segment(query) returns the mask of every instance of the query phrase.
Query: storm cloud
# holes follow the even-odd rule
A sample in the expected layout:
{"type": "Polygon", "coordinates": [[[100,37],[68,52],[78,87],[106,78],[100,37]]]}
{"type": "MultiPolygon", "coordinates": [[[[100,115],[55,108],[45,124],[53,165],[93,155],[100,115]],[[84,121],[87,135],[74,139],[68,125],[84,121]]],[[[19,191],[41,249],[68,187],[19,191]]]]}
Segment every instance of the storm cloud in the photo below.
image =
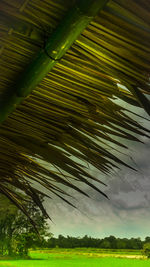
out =
{"type": "MultiPolygon", "coordinates": [[[[150,140],[144,136],[140,138],[143,143],[134,143],[128,142],[129,147],[132,147],[126,151],[120,157],[138,171],[134,171],[125,167],[113,171],[108,175],[104,175],[97,171],[91,169],[89,172],[94,174],[98,178],[106,182],[107,187],[99,187],[109,196],[109,200],[105,199],[102,195],[87,186],[83,186],[82,189],[92,197],[90,198],[85,197],[70,189],[68,191],[75,199],[71,199],[72,203],[76,205],[78,209],[74,209],[55,197],[52,201],[46,201],[46,206],[54,222],[55,223],[50,223],[52,233],[56,236],[60,234],[66,235],[77,236],[89,235],[97,237],[103,237],[113,235],[123,237],[143,237],[150,235],[149,227],[150,215],[150,140]]],[[[140,123],[149,128],[149,122],[140,119],[140,123]]]]}

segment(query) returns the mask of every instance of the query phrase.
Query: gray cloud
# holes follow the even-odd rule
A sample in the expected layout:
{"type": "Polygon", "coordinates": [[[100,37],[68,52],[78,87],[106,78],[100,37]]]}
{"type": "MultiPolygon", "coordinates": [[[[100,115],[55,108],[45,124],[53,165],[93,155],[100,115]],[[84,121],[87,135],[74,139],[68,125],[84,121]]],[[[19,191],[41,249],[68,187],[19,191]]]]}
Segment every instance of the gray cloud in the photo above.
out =
{"type": "MultiPolygon", "coordinates": [[[[92,168],[88,171],[107,183],[107,187],[100,187],[109,196],[110,200],[105,199],[102,195],[86,186],[83,185],[82,189],[90,195],[92,199],[89,199],[70,189],[67,191],[77,199],[71,201],[77,205],[78,210],[74,209],[61,201],[60,199],[54,197],[53,201],[46,201],[46,206],[53,218],[55,224],[51,224],[51,231],[56,235],[60,234],[76,236],[82,236],[86,234],[99,237],[107,236],[112,234],[118,236],[139,236],[144,237],[150,234],[149,230],[150,212],[150,142],[146,137],[141,137],[141,141],[145,141],[145,144],[132,143],[128,142],[128,145],[133,148],[125,151],[124,151],[128,156],[120,155],[120,158],[130,164],[139,171],[136,172],[124,167],[120,170],[114,170],[108,175],[104,175],[92,168]]],[[[148,123],[144,121],[142,126],[148,126],[148,123]]]]}

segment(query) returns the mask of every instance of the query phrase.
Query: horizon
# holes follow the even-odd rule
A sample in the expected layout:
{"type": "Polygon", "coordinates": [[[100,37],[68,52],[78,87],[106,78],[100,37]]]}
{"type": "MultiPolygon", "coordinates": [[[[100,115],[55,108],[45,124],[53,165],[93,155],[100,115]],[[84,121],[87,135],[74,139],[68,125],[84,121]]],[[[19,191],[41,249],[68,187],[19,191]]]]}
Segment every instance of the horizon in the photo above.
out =
{"type": "MultiPolygon", "coordinates": [[[[87,186],[83,185],[82,189],[91,197],[89,198],[85,197],[71,189],[67,189],[67,192],[72,196],[71,201],[78,209],[74,209],[60,199],[54,196],[50,201],[46,200],[45,203],[46,208],[53,221],[49,223],[50,227],[50,231],[56,236],[58,236],[60,232],[63,236],[84,236],[86,235],[96,237],[100,236],[102,237],[111,235],[129,238],[132,237],[140,237],[143,239],[150,234],[149,228],[150,214],[149,205],[150,207],[150,196],[149,198],[150,184],[149,176],[150,170],[149,162],[150,154],[150,140],[144,136],[139,139],[140,141],[145,143],[134,143],[125,140],[129,147],[131,143],[132,143],[132,148],[122,152],[120,156],[125,162],[130,164],[139,171],[134,171],[124,167],[119,170],[114,169],[114,171],[105,175],[101,173],[93,168],[89,168],[89,172],[106,183],[108,187],[100,186],[100,189],[108,195],[110,200],[108,200],[97,192],[87,186]]],[[[136,121],[142,121],[142,125],[149,128],[149,122],[140,118],[133,116],[136,121]]],[[[148,118],[147,114],[138,108],[131,110],[142,116],[148,118]]],[[[125,104],[122,100],[121,105],[125,104]]]]}
{"type": "Polygon", "coordinates": [[[96,237],[88,235],[80,236],[76,236],[66,235],[62,235],[61,232],[57,237],[53,235],[51,238],[58,238],[59,235],[63,236],[63,237],[67,238],[67,236],[75,238],[81,239],[86,236],[90,238],[99,239],[101,240],[107,238],[111,236],[115,237],[117,239],[124,239],[124,238],[128,239],[132,239],[132,238],[136,239],[140,238],[141,241],[145,241],[145,239],[146,237],[150,237],[150,235],[148,236],[143,237],[145,238],[143,238],[139,236],[138,236],[134,237],[136,236],[128,237],[123,237],[112,235],[107,236],[103,237],[97,237],[99,236],[96,237]]]}

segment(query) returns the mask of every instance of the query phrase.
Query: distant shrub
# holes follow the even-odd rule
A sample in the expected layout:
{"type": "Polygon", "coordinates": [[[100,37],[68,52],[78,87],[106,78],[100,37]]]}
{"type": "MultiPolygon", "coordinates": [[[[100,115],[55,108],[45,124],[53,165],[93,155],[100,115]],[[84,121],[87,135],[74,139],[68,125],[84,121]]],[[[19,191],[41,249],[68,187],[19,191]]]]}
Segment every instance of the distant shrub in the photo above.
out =
{"type": "Polygon", "coordinates": [[[146,255],[149,260],[150,258],[150,243],[145,243],[143,247],[143,251],[144,255],[146,255]]]}

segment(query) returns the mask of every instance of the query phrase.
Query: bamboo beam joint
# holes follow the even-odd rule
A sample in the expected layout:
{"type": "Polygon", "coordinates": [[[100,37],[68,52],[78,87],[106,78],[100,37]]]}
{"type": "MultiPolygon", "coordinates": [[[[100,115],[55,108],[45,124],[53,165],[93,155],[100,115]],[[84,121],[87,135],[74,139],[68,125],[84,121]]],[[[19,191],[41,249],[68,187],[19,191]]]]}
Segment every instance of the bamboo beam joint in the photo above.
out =
{"type": "Polygon", "coordinates": [[[108,0],[78,0],[75,5],[68,11],[64,18],[51,35],[48,39],[46,44],[44,48],[39,51],[39,52],[19,78],[14,87],[15,88],[12,93],[2,104],[0,108],[0,123],[2,123],[8,116],[32,91],[43,79],[52,69],[57,62],[61,59],[77,38],[88,25],[97,13],[107,4],[108,0]]]}

